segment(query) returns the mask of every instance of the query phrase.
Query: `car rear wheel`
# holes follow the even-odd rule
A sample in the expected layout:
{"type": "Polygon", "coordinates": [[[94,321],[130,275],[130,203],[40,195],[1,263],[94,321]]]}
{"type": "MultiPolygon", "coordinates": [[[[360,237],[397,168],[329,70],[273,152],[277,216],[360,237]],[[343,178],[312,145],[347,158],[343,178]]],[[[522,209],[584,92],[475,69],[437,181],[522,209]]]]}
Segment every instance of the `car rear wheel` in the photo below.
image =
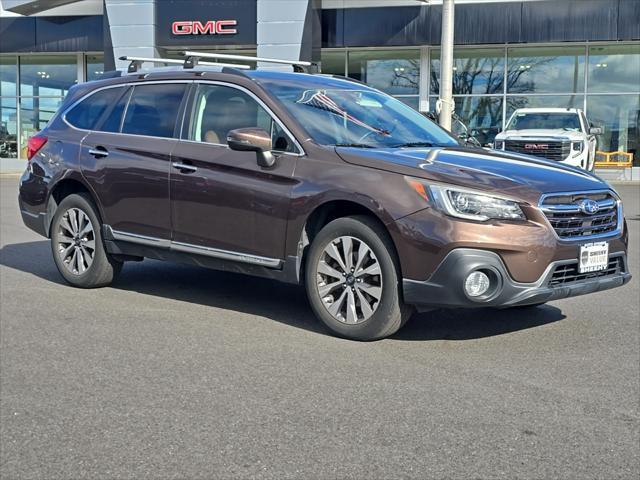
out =
{"type": "Polygon", "coordinates": [[[392,335],[404,324],[411,314],[411,308],[403,304],[400,289],[400,277],[392,243],[382,228],[368,217],[358,216],[337,219],[326,225],[312,242],[306,262],[305,279],[308,298],[315,314],[337,335],[356,340],[376,340],[392,335]]]}
{"type": "Polygon", "coordinates": [[[122,262],[117,261],[106,252],[102,239],[98,214],[90,199],[81,194],[73,194],[64,198],[58,207],[54,216],[51,227],[51,244],[54,260],[59,271],[66,281],[74,286],[82,288],[92,288],[105,286],[111,283],[121,270],[122,262]]]}

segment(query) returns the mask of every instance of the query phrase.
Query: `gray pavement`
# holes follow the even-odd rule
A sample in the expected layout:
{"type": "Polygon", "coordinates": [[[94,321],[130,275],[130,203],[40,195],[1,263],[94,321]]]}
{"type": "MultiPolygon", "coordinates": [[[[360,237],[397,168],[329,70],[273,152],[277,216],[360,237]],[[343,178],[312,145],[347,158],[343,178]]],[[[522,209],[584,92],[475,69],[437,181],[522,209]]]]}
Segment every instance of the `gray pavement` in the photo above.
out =
{"type": "Polygon", "coordinates": [[[631,268],[636,278],[624,288],[552,303],[536,310],[435,312],[415,316],[396,337],[374,343],[356,343],[334,338],[314,320],[301,288],[237,275],[151,261],[127,265],[113,287],[97,290],[80,290],[64,285],[55,268],[47,241],[26,229],[18,217],[16,177],[0,177],[0,479],[215,478],[373,478],[636,479],[640,473],[640,187],[621,187],[631,234],[631,268]]]}

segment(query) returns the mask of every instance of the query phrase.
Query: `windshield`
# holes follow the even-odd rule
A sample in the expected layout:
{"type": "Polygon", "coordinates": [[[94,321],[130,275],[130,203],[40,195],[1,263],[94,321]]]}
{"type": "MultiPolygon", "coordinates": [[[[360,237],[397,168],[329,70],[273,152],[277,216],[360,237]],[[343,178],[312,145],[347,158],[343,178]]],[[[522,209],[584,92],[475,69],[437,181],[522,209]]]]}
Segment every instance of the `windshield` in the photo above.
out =
{"type": "Polygon", "coordinates": [[[551,113],[538,112],[534,113],[516,113],[512,118],[506,130],[552,129],[555,130],[562,129],[579,131],[581,128],[578,114],[574,113],[551,113]]]}
{"type": "Polygon", "coordinates": [[[366,89],[318,88],[318,85],[289,85],[282,82],[269,82],[265,87],[281,101],[292,116],[298,120],[317,143],[325,145],[364,147],[458,146],[458,142],[439,127],[408,106],[388,95],[366,89]]]}

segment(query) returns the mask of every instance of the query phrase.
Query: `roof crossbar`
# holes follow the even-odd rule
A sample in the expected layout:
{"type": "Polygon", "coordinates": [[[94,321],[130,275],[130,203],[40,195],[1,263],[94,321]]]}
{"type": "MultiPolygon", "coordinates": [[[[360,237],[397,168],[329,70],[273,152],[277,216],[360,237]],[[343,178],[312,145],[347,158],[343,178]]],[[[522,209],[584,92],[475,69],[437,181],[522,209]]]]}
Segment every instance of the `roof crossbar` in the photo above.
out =
{"type": "MultiPolygon", "coordinates": [[[[159,63],[169,65],[181,65],[185,68],[193,68],[186,65],[186,60],[161,58],[149,58],[143,57],[123,56],[118,58],[123,61],[129,61],[131,62],[127,69],[128,73],[135,73],[139,71],[144,63],[159,63]]],[[[213,62],[199,62],[200,65],[210,66],[229,67],[241,69],[250,69],[248,65],[213,62]]]]}
{"type": "Polygon", "coordinates": [[[291,65],[295,72],[305,72],[308,70],[305,68],[313,65],[311,62],[295,60],[289,60],[270,58],[258,57],[239,55],[215,53],[209,53],[189,51],[186,51],[182,53],[187,58],[185,62],[185,68],[194,68],[198,63],[203,64],[200,60],[202,58],[208,58],[249,62],[258,62],[291,65]]]}

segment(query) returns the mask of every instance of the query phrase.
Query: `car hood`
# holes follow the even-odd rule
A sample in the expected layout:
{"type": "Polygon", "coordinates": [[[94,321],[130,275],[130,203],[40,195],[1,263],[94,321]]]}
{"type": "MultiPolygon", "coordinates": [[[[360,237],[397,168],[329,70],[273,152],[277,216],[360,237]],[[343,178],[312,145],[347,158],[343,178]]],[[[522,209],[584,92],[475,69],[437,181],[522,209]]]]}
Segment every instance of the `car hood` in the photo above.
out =
{"type": "Polygon", "coordinates": [[[581,139],[584,135],[578,131],[547,129],[529,129],[527,130],[509,130],[502,132],[496,136],[496,140],[521,139],[544,139],[549,140],[556,139],[560,140],[567,139],[581,139]]]}
{"type": "Polygon", "coordinates": [[[461,186],[489,192],[506,194],[531,204],[537,204],[542,193],[584,191],[610,188],[607,183],[595,176],[581,169],[530,156],[502,152],[449,147],[443,148],[381,148],[377,149],[336,147],[336,152],[345,161],[349,163],[421,178],[436,182],[461,186]]]}

